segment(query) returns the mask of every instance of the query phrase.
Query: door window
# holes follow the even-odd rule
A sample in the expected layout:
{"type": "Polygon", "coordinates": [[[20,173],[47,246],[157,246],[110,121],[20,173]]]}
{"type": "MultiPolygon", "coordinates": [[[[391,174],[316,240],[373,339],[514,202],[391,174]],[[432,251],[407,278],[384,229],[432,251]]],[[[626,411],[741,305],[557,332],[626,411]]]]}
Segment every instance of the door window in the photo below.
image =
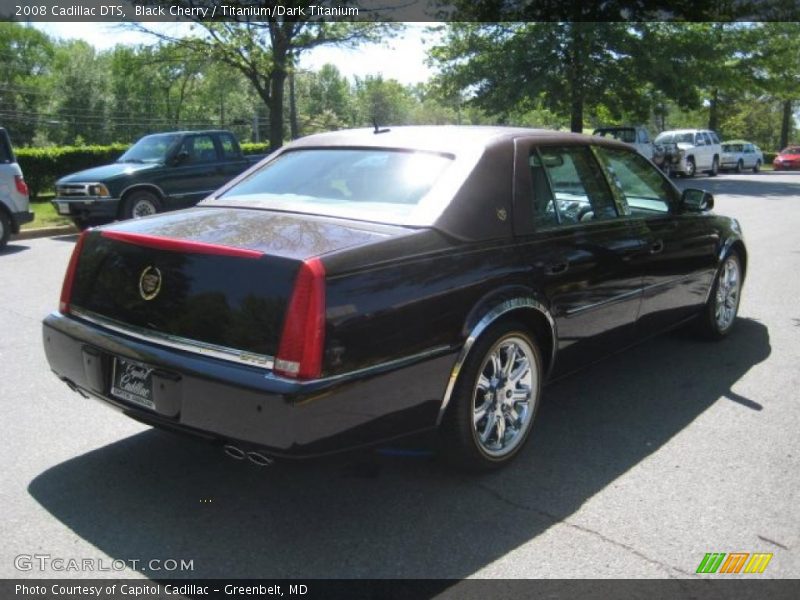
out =
{"type": "Polygon", "coordinates": [[[637,153],[623,150],[601,147],[597,147],[597,153],[605,167],[613,186],[623,198],[631,214],[650,215],[657,213],[667,213],[671,203],[677,201],[676,193],[671,185],[655,167],[637,153]]]}
{"type": "Polygon", "coordinates": [[[221,146],[224,160],[231,160],[238,159],[240,156],[236,145],[231,134],[220,134],[219,139],[221,146]]]}
{"type": "Polygon", "coordinates": [[[186,152],[187,156],[182,164],[199,164],[213,162],[217,161],[217,155],[213,140],[210,135],[199,135],[186,138],[182,150],[186,152]]]}
{"type": "Polygon", "coordinates": [[[531,195],[534,207],[534,217],[537,227],[574,224],[616,218],[618,215],[612,193],[605,180],[598,164],[588,146],[567,146],[565,147],[544,147],[532,151],[529,158],[529,164],[531,175],[531,195]]]}

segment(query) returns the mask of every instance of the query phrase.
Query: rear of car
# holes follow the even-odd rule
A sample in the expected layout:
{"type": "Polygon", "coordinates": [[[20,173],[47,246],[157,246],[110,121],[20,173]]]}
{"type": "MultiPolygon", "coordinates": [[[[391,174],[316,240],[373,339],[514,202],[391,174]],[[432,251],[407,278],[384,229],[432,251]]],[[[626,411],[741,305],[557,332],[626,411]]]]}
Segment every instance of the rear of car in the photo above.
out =
{"type": "MultiPolygon", "coordinates": [[[[425,421],[434,426],[437,407],[427,401],[440,390],[447,373],[425,378],[408,371],[420,368],[419,359],[392,361],[392,372],[382,367],[360,384],[371,364],[351,347],[371,348],[381,340],[350,340],[352,325],[365,317],[375,294],[373,274],[358,274],[380,257],[387,245],[405,244],[414,249],[444,238],[429,231],[403,223],[417,212],[430,210],[423,200],[452,160],[439,154],[364,148],[309,148],[284,152],[269,168],[257,170],[197,208],[86,231],[77,242],[64,280],[59,309],[44,320],[44,347],[50,367],[72,390],[101,400],[140,421],[278,455],[312,454],[339,434],[356,430],[357,444],[366,440],[358,425],[384,417],[387,424],[396,406],[386,403],[359,409],[371,395],[364,390],[388,377],[432,388],[402,401],[425,401],[425,421]]],[[[452,358],[440,365],[452,366],[452,358]]]]}
{"type": "Polygon", "coordinates": [[[29,209],[29,194],[27,185],[24,180],[23,173],[16,161],[10,139],[6,130],[0,127],[0,249],[7,244],[11,234],[19,233],[21,225],[32,221],[34,216],[29,209]]]}

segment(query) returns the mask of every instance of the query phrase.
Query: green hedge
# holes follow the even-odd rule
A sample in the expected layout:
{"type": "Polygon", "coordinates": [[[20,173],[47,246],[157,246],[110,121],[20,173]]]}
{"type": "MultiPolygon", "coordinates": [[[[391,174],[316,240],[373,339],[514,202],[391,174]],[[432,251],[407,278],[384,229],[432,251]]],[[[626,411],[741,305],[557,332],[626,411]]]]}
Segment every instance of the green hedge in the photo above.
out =
{"type": "MultiPolygon", "coordinates": [[[[129,146],[128,144],[114,144],[106,146],[72,146],[37,148],[26,148],[16,149],[15,153],[29,187],[32,200],[36,200],[40,193],[50,190],[54,187],[55,181],[64,176],[78,171],[114,162],[129,146]]],[[[270,148],[268,143],[242,143],[242,151],[246,154],[266,154],[270,148]]]]}
{"type": "Polygon", "coordinates": [[[57,179],[71,173],[113,162],[130,146],[126,144],[115,144],[107,146],[72,146],[37,148],[24,148],[15,150],[16,156],[30,190],[31,199],[35,200],[41,192],[52,189],[57,179]]]}
{"type": "Polygon", "coordinates": [[[777,152],[763,152],[763,164],[773,165],[772,164],[775,158],[778,154],[777,152]]]}

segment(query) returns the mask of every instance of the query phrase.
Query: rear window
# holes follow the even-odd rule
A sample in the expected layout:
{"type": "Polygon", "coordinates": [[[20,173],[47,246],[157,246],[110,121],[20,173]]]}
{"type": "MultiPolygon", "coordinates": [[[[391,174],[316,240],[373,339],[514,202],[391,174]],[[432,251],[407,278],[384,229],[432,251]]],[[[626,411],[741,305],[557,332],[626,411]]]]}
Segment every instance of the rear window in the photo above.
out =
{"type": "Polygon", "coordinates": [[[224,193],[219,199],[256,203],[263,207],[313,214],[348,217],[365,220],[395,222],[410,214],[423,199],[454,159],[450,156],[425,152],[382,149],[355,149],[331,148],[294,150],[281,155],[224,193]]]}
{"type": "Polygon", "coordinates": [[[684,132],[682,133],[663,133],[658,136],[655,141],[657,143],[679,143],[694,144],[694,134],[690,132],[684,132]]]}

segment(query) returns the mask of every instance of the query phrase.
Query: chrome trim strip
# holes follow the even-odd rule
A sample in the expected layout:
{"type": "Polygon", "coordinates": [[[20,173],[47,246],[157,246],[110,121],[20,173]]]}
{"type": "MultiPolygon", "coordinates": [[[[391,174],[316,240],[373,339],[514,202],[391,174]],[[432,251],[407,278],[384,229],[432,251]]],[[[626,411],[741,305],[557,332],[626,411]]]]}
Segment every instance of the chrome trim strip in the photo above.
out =
{"type": "Polygon", "coordinates": [[[329,384],[359,376],[371,374],[379,374],[397,368],[401,368],[426,359],[442,356],[454,350],[451,346],[439,346],[415,354],[339,374],[320,378],[312,380],[300,380],[279,376],[272,373],[266,375],[267,378],[295,384],[329,384]]]}
{"type": "Polygon", "coordinates": [[[607,299],[591,304],[565,311],[565,316],[571,316],[610,304],[617,302],[641,293],[643,292],[643,288],[637,288],[637,289],[629,291],[607,299]]]}
{"type": "Polygon", "coordinates": [[[149,331],[135,326],[128,325],[83,309],[72,307],[71,314],[94,324],[125,335],[156,344],[193,353],[247,365],[260,367],[272,370],[274,363],[274,357],[266,355],[256,354],[176,336],[149,331]]]}
{"type": "MultiPolygon", "coordinates": [[[[90,311],[72,307],[71,315],[116,332],[145,341],[193,353],[247,365],[262,367],[271,371],[274,365],[274,357],[248,353],[233,349],[200,342],[186,338],[152,332],[133,326],[123,324],[90,311]],[[256,363],[256,358],[264,361],[256,363]]],[[[335,375],[312,380],[300,380],[279,376],[270,372],[265,374],[266,378],[294,384],[328,384],[362,375],[373,373],[377,374],[382,372],[412,364],[437,355],[443,355],[453,350],[452,346],[438,346],[412,355],[335,375]]]]}
{"type": "Polygon", "coordinates": [[[549,372],[553,370],[558,342],[557,329],[555,321],[545,306],[531,298],[515,298],[506,301],[496,306],[485,315],[474,327],[467,338],[453,367],[437,418],[436,425],[440,425],[452,395],[454,387],[459,376],[463,365],[472,347],[482,333],[501,316],[511,311],[523,308],[536,310],[546,318],[551,328],[551,333],[553,337],[549,372]]]}

